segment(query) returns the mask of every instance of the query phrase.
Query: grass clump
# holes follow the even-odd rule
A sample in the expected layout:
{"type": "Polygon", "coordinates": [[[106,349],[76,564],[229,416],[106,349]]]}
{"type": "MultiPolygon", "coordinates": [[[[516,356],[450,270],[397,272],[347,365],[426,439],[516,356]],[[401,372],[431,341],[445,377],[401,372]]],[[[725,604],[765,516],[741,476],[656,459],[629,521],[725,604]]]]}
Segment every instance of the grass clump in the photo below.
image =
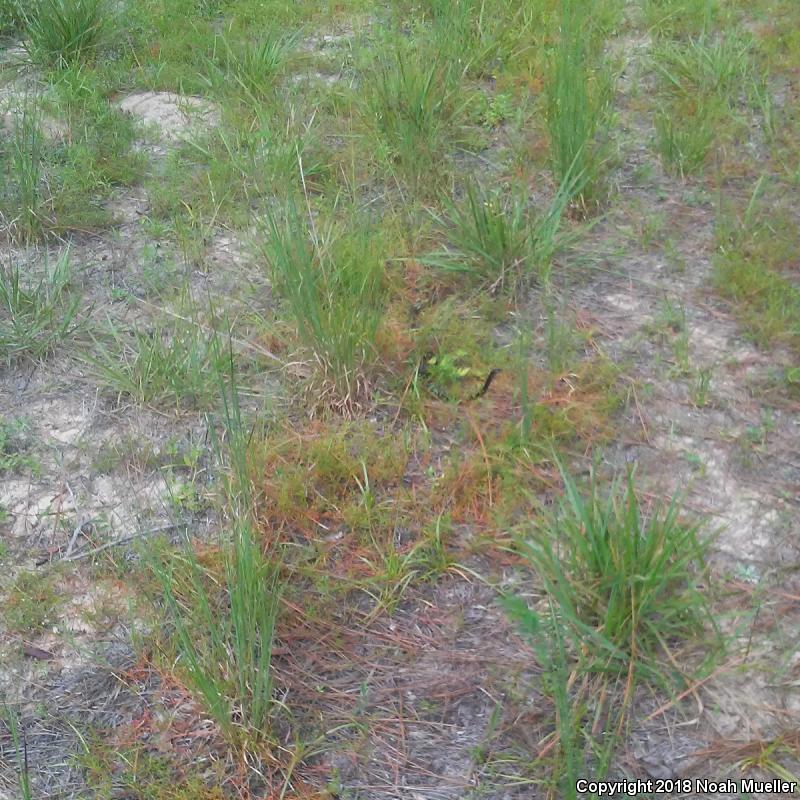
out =
{"type": "Polygon", "coordinates": [[[77,755],[76,760],[84,772],[88,787],[96,797],[103,798],[113,796],[114,792],[122,792],[131,800],[212,800],[224,800],[223,790],[218,786],[210,786],[196,770],[179,769],[167,756],[153,753],[141,740],[130,746],[111,746],[96,734],[83,741],[83,751],[77,755]]]}
{"type": "Polygon", "coordinates": [[[445,219],[437,218],[439,225],[449,233],[450,245],[446,251],[433,254],[426,258],[427,263],[447,271],[475,275],[494,288],[501,286],[512,276],[522,273],[531,254],[531,228],[528,221],[526,198],[518,191],[506,199],[500,192],[490,192],[476,184],[469,184],[463,204],[447,203],[445,219]]]}
{"type": "Polygon", "coordinates": [[[440,53],[451,66],[461,74],[476,77],[484,76],[503,54],[506,28],[511,23],[513,15],[509,13],[509,4],[504,0],[488,4],[483,0],[427,0],[424,7],[431,22],[431,30],[436,52],[440,53]]]}
{"type": "Polygon", "coordinates": [[[8,729],[14,753],[18,775],[18,787],[21,800],[33,800],[34,795],[32,790],[27,755],[27,745],[24,730],[20,730],[20,722],[18,710],[9,708],[5,703],[0,718],[4,720],[8,729]]]}
{"type": "Polygon", "coordinates": [[[113,16],[105,0],[36,0],[31,9],[24,12],[24,47],[31,61],[45,68],[59,70],[78,64],[93,62],[112,35],[113,16]]]}
{"type": "Polygon", "coordinates": [[[719,293],[733,301],[746,328],[758,344],[765,345],[780,343],[788,344],[796,351],[800,350],[800,289],[784,276],[749,259],[744,254],[721,252],[714,261],[714,280],[719,293]]]}
{"type": "Polygon", "coordinates": [[[22,469],[28,469],[37,474],[40,468],[38,460],[31,453],[32,448],[30,438],[27,432],[27,425],[24,419],[7,420],[0,415],[0,474],[12,472],[22,469]]]}
{"type": "Polygon", "coordinates": [[[469,184],[462,203],[446,202],[445,218],[436,217],[440,227],[446,231],[449,239],[448,249],[427,256],[424,262],[446,271],[471,275],[493,290],[505,285],[515,287],[533,272],[541,279],[548,278],[552,257],[565,238],[560,233],[563,214],[579,183],[568,174],[565,183],[556,194],[546,212],[538,215],[530,210],[527,196],[518,189],[508,192],[487,190],[479,184],[469,184]]]}
{"type": "Polygon", "coordinates": [[[20,30],[24,22],[23,7],[21,0],[0,0],[0,35],[12,34],[20,30]]]}
{"type": "Polygon", "coordinates": [[[144,170],[145,157],[133,151],[136,127],[128,117],[110,106],[107,100],[93,94],[87,98],[70,97],[68,104],[68,131],[47,134],[42,112],[37,104],[25,99],[15,113],[11,134],[0,146],[0,216],[5,234],[13,239],[29,242],[48,235],[78,230],[83,231],[104,227],[112,219],[104,203],[115,186],[133,184],[144,170]]]}
{"type": "Polygon", "coordinates": [[[574,643],[590,648],[595,671],[617,673],[636,673],[663,683],[663,669],[655,662],[658,654],[697,635],[710,618],[707,603],[697,584],[709,545],[708,539],[700,536],[700,525],[681,522],[679,503],[675,497],[668,505],[656,503],[643,507],[636,490],[632,470],[624,481],[615,481],[607,493],[602,493],[593,473],[587,491],[583,493],[566,470],[559,464],[565,492],[553,511],[546,512],[533,533],[520,539],[521,550],[538,572],[574,643]]]}
{"type": "MultiPolygon", "coordinates": [[[[100,195],[107,194],[110,187],[132,185],[143,175],[147,158],[134,150],[137,134],[136,122],[130,116],[111,106],[106,99],[93,92],[87,97],[80,97],[71,106],[69,116],[71,143],[63,158],[57,164],[63,173],[57,178],[63,196],[70,185],[77,185],[81,196],[100,195]],[[80,180],[83,173],[87,176],[80,180]]],[[[62,212],[66,204],[63,200],[56,204],[56,213],[62,212]]]]}
{"type": "Polygon", "coordinates": [[[273,98],[278,78],[281,76],[299,39],[298,34],[288,34],[273,30],[267,30],[261,38],[256,40],[232,43],[223,37],[222,42],[224,50],[223,62],[224,66],[216,76],[221,88],[230,88],[250,103],[256,105],[273,98]]]}
{"type": "Polygon", "coordinates": [[[307,131],[295,131],[287,128],[262,108],[246,123],[225,124],[176,147],[167,158],[164,176],[153,178],[148,187],[154,217],[170,220],[179,234],[184,227],[196,246],[216,224],[224,223],[243,228],[251,224],[253,214],[279,191],[285,192],[287,185],[299,184],[298,152],[303,160],[303,175],[308,184],[323,170],[313,152],[313,135],[307,131]]]}
{"type": "Polygon", "coordinates": [[[667,42],[657,47],[654,54],[654,64],[668,98],[655,117],[656,147],[665,163],[682,176],[701,171],[715,142],[728,133],[734,118],[735,106],[743,91],[754,86],[749,40],[735,36],[718,37],[705,34],[685,42],[667,42]]]}
{"type": "MultiPolygon", "coordinates": [[[[613,733],[614,723],[625,713],[610,707],[611,703],[597,709],[607,720],[602,740],[595,739],[585,726],[592,701],[590,695],[594,687],[586,682],[575,692],[575,675],[586,674],[580,661],[575,664],[569,645],[569,638],[556,606],[551,601],[546,615],[541,616],[528,606],[521,597],[508,595],[501,598],[509,617],[516,625],[521,634],[533,644],[537,660],[542,670],[542,690],[545,696],[553,700],[555,723],[553,754],[548,763],[541,758],[534,762],[537,779],[541,773],[549,774],[552,793],[567,800],[577,800],[576,787],[581,775],[592,774],[594,780],[602,780],[607,774],[613,751],[619,740],[619,733],[613,733]]],[[[602,698],[606,694],[602,690],[596,693],[602,698]]]]}
{"type": "MultiPolygon", "coordinates": [[[[210,559],[203,559],[192,547],[165,559],[152,559],[151,564],[161,588],[168,618],[174,629],[180,667],[191,687],[203,701],[208,712],[229,739],[241,745],[256,744],[270,739],[276,702],[273,696],[272,651],[281,598],[280,561],[276,553],[266,554],[254,534],[251,487],[246,460],[250,433],[243,425],[232,363],[229,359],[229,380],[223,368],[215,373],[221,393],[229,478],[226,489],[232,531],[230,541],[219,551],[209,553],[210,559]]],[[[224,358],[218,339],[213,336],[212,343],[218,359],[224,358]]],[[[217,453],[223,453],[217,441],[217,453]]]]}
{"type": "Polygon", "coordinates": [[[167,615],[174,628],[181,669],[191,687],[203,701],[208,712],[228,737],[234,740],[257,740],[269,737],[274,704],[271,665],[272,646],[280,599],[277,565],[265,557],[255,540],[246,518],[238,518],[234,524],[233,541],[223,556],[223,573],[221,578],[211,575],[193,551],[153,565],[165,598],[167,615]]]}
{"type": "Polygon", "coordinates": [[[592,12],[595,5],[591,0],[565,0],[562,6],[560,33],[552,58],[551,75],[546,90],[547,120],[550,137],[551,158],[555,175],[562,186],[569,185],[570,176],[581,175],[583,183],[575,187],[573,195],[584,205],[596,200],[606,154],[604,141],[610,121],[610,106],[612,82],[607,66],[603,63],[596,44],[592,40],[592,12]]]}
{"type": "Polygon", "coordinates": [[[434,183],[445,176],[448,151],[465,108],[465,101],[459,97],[458,84],[453,71],[440,58],[427,55],[421,51],[409,53],[398,50],[393,57],[383,60],[375,70],[368,89],[365,114],[379,147],[380,158],[415,194],[430,192],[434,183]]]}
{"type": "MultiPolygon", "coordinates": [[[[399,436],[388,439],[382,438],[374,425],[364,422],[342,421],[331,428],[313,420],[307,429],[297,430],[289,437],[284,430],[261,438],[253,437],[248,454],[248,468],[250,479],[255,488],[259,517],[271,530],[301,532],[306,536],[314,533],[318,522],[332,528],[339,526],[348,514],[358,508],[365,512],[375,509],[375,499],[400,481],[408,460],[407,447],[399,436]],[[366,503],[365,495],[372,499],[366,503]]],[[[357,528],[355,515],[350,513],[349,527],[357,528]]]]}
{"type": "Polygon", "coordinates": [[[2,167],[4,174],[2,197],[2,210],[3,226],[6,232],[25,241],[35,238],[42,232],[48,215],[47,188],[45,180],[44,159],[46,147],[41,125],[41,112],[35,104],[25,100],[14,115],[12,131],[3,148],[2,167]]]}
{"type": "Polygon", "coordinates": [[[112,325],[105,340],[97,341],[94,353],[84,356],[95,376],[117,395],[128,397],[140,404],[158,407],[172,407],[177,411],[212,407],[218,395],[217,387],[220,371],[224,372],[227,357],[219,352],[210,333],[190,320],[179,320],[173,327],[158,325],[150,331],[134,331],[129,337],[112,325]]]}
{"type": "Polygon", "coordinates": [[[57,345],[74,334],[81,328],[82,322],[78,315],[80,296],[70,291],[72,276],[68,251],[51,266],[46,261],[44,274],[38,283],[29,286],[19,265],[7,265],[0,267],[0,356],[8,363],[24,358],[43,358],[54,350],[57,345]]]}
{"type": "Polygon", "coordinates": [[[369,395],[369,371],[377,356],[375,342],[385,302],[383,259],[378,249],[382,237],[360,220],[347,230],[332,223],[324,232],[318,232],[313,222],[307,223],[291,203],[282,219],[270,214],[268,221],[268,236],[264,250],[276,289],[283,298],[296,325],[300,341],[311,352],[317,375],[312,385],[317,397],[316,405],[328,405],[346,412],[355,409],[369,395]]]}
{"type": "Polygon", "coordinates": [[[17,576],[10,589],[4,604],[3,619],[4,625],[11,631],[31,634],[39,632],[56,622],[56,613],[59,603],[59,597],[55,589],[55,581],[53,576],[43,576],[40,572],[24,571],[17,576]]]}
{"type": "Polygon", "coordinates": [[[656,148],[665,162],[673,167],[677,174],[682,178],[701,171],[706,162],[710,151],[716,137],[714,121],[704,115],[688,124],[683,117],[676,115],[675,107],[659,110],[655,118],[656,148]]]}
{"type": "Polygon", "coordinates": [[[646,0],[644,4],[645,20],[649,28],[655,33],[662,36],[670,36],[700,34],[710,30],[717,14],[717,0],[646,0]]]}
{"type": "Polygon", "coordinates": [[[752,76],[752,66],[750,57],[751,45],[748,39],[735,35],[721,36],[703,35],[684,42],[666,42],[657,47],[654,56],[654,66],[671,91],[678,94],[699,94],[704,97],[715,95],[730,103],[737,97],[752,76]]]}
{"type": "Polygon", "coordinates": [[[733,303],[747,331],[759,345],[784,344],[800,352],[800,289],[791,277],[800,241],[791,211],[763,197],[766,189],[763,180],[758,182],[746,207],[738,214],[721,208],[717,220],[717,249],[713,261],[714,270],[713,279],[717,291],[733,303]]]}

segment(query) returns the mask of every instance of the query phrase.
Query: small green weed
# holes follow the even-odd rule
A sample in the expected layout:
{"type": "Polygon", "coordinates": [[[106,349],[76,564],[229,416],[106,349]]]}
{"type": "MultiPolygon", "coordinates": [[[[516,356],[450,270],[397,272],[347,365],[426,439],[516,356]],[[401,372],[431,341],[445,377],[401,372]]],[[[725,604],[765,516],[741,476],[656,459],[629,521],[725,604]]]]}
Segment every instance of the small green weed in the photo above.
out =
{"type": "Polygon", "coordinates": [[[376,552],[376,558],[364,557],[364,562],[374,574],[370,577],[362,581],[361,588],[375,603],[372,614],[384,612],[390,615],[395,612],[410,585],[418,576],[419,572],[416,556],[413,550],[406,553],[400,553],[392,543],[385,547],[381,546],[377,541],[373,543],[376,552]]]}
{"type": "Polygon", "coordinates": [[[208,505],[207,499],[202,495],[201,490],[193,480],[185,480],[175,476],[171,469],[163,471],[167,492],[169,496],[169,504],[177,516],[182,517],[197,515],[202,509],[208,505]]]}
{"type": "Polygon", "coordinates": [[[448,514],[438,514],[434,522],[425,528],[421,539],[413,550],[415,560],[426,577],[436,578],[450,571],[457,571],[461,568],[448,548],[448,541],[452,534],[452,520],[448,514]]]}
{"type": "Polygon", "coordinates": [[[564,375],[570,365],[575,363],[578,338],[574,327],[570,322],[565,308],[556,302],[555,298],[548,295],[545,299],[545,352],[548,369],[553,377],[560,377],[564,375]]]}
{"type": "Polygon", "coordinates": [[[56,613],[59,603],[59,597],[55,589],[55,576],[31,571],[24,571],[19,573],[10,588],[3,611],[4,624],[12,631],[31,634],[39,632],[56,622],[56,613]]]}
{"type": "Polygon", "coordinates": [[[656,148],[665,163],[673,168],[681,178],[700,172],[705,164],[715,139],[715,131],[716,121],[705,117],[687,117],[678,113],[675,107],[659,110],[655,117],[656,148]]]}
{"type": "Polygon", "coordinates": [[[507,120],[513,118],[517,109],[512,93],[497,92],[489,97],[484,97],[485,103],[480,113],[481,121],[489,127],[495,127],[507,120]]]}
{"type": "Polygon", "coordinates": [[[695,381],[691,391],[691,399],[695,406],[702,409],[708,405],[713,373],[712,368],[703,368],[698,371],[695,381]]]}
{"type": "Polygon", "coordinates": [[[673,356],[672,374],[679,376],[686,376],[691,374],[690,351],[690,333],[685,306],[680,302],[673,302],[670,298],[665,298],[658,314],[654,321],[647,326],[646,330],[661,342],[669,345],[673,356]]]}
{"type": "Polygon", "coordinates": [[[40,466],[38,460],[31,454],[32,444],[27,430],[28,426],[26,420],[18,418],[8,421],[0,415],[0,474],[18,471],[24,469],[38,473],[40,466]]]}
{"type": "Polygon", "coordinates": [[[782,382],[791,396],[800,395],[800,367],[788,367],[783,370],[782,378],[782,382]]]}

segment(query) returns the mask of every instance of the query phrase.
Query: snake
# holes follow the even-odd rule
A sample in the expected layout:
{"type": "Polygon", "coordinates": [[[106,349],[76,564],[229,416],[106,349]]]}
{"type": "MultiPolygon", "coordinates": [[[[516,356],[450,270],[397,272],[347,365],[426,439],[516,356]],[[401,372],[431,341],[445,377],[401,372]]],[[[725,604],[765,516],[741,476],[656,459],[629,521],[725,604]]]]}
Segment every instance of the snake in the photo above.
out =
{"type": "MultiPolygon", "coordinates": [[[[455,398],[446,394],[430,383],[425,384],[427,389],[434,397],[444,402],[455,403],[459,405],[466,403],[472,402],[484,396],[489,390],[495,378],[502,370],[499,368],[492,368],[486,376],[480,388],[475,392],[463,398],[455,398]]],[[[429,353],[421,358],[417,368],[417,374],[423,376],[429,373],[429,364],[435,357],[435,353],[429,353]]]]}

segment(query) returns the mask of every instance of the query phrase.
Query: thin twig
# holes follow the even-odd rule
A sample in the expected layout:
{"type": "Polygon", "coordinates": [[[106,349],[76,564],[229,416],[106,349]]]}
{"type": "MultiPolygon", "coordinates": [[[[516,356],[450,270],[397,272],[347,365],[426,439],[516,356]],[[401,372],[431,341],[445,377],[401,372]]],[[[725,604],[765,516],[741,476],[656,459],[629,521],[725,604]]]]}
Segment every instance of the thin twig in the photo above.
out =
{"type": "Polygon", "coordinates": [[[683,699],[690,694],[696,694],[696,690],[707,682],[721,673],[741,663],[744,659],[738,658],[732,661],[722,665],[707,676],[695,682],[677,696],[661,706],[649,715],[644,721],[649,722],[664,713],[683,699]]]}
{"type": "Polygon", "coordinates": [[[491,467],[487,451],[480,431],[470,413],[466,411],[466,416],[478,440],[482,453],[487,474],[487,485],[489,508],[493,507],[493,493],[491,467]]]}
{"type": "Polygon", "coordinates": [[[94,521],[95,517],[84,517],[79,520],[78,524],[75,528],[68,544],[65,555],[63,560],[69,560],[78,537],[83,531],[84,527],[85,527],[94,521]]]}
{"type": "Polygon", "coordinates": [[[176,523],[171,523],[146,531],[141,531],[106,543],[90,550],[81,552],[71,556],[67,554],[60,560],[65,561],[75,561],[90,557],[111,548],[125,544],[137,538],[143,538],[161,532],[174,529],[179,527],[176,523]]]}

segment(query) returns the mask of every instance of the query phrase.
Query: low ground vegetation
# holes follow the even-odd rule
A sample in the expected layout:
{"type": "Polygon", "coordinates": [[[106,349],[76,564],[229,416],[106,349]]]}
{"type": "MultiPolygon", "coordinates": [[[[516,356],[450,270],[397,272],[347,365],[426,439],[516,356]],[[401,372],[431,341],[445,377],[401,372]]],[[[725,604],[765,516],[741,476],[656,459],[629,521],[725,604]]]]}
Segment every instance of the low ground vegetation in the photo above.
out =
{"type": "Polygon", "coordinates": [[[800,288],[798,254],[800,7],[791,0],[444,0],[320,3],[301,0],[0,1],[0,479],[0,796],[198,800],[230,798],[571,798],[578,778],[799,777],[797,683],[800,288]]]}

